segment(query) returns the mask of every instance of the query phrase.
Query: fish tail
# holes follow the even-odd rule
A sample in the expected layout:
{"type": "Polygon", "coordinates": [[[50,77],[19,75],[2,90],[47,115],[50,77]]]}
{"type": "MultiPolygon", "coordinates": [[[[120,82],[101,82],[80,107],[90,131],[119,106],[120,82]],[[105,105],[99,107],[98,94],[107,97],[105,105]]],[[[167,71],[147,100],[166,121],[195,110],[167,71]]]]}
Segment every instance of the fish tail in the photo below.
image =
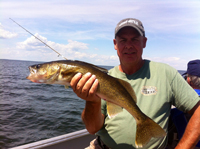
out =
{"type": "Polygon", "coordinates": [[[135,144],[137,148],[139,148],[143,147],[149,142],[152,137],[159,138],[159,137],[163,137],[167,134],[166,133],[159,125],[149,118],[147,117],[145,121],[141,123],[138,123],[137,126],[136,137],[135,144]]]}

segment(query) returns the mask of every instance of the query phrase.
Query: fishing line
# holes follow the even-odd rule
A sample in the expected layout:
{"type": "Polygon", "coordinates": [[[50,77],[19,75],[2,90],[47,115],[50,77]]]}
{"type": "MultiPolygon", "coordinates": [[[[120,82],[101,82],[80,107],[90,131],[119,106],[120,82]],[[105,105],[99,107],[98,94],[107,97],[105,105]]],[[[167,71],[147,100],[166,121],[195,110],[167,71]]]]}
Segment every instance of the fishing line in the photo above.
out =
{"type": "Polygon", "coordinates": [[[67,60],[67,58],[66,58],[58,52],[51,47],[40,39],[33,34],[29,31],[23,27],[15,21],[13,19],[9,18],[11,20],[23,29],[27,32],[33,36],[41,42],[46,46],[48,47],[58,54],[58,57],[61,56],[65,59],[67,60]]]}

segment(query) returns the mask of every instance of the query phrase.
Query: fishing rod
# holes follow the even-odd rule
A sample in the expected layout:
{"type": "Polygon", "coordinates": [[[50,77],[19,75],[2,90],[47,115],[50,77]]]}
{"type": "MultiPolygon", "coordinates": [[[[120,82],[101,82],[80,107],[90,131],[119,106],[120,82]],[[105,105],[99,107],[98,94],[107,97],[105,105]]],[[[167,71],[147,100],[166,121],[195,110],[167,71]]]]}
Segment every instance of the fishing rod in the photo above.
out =
{"type": "Polygon", "coordinates": [[[62,56],[63,58],[67,60],[67,58],[66,58],[58,52],[51,47],[40,39],[33,34],[29,31],[23,27],[15,21],[13,19],[9,18],[11,20],[23,29],[27,32],[33,36],[45,45],[51,49],[59,55],[57,56],[62,56]]]}

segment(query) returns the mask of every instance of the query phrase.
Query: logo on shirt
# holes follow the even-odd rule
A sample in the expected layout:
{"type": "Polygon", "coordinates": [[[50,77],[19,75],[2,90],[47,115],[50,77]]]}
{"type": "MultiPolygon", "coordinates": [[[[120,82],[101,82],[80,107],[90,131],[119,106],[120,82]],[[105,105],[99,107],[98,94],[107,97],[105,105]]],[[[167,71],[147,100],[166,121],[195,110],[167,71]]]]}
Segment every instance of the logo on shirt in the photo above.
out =
{"type": "Polygon", "coordinates": [[[141,93],[146,96],[152,95],[156,95],[157,93],[157,88],[153,86],[145,86],[141,89],[141,93]]]}

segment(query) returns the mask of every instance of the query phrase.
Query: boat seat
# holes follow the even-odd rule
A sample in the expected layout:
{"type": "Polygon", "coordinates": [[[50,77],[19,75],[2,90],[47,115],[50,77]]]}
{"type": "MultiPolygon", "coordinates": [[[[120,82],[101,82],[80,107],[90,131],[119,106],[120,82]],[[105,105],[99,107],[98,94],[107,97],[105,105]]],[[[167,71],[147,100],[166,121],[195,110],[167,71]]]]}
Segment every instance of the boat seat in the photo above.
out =
{"type": "MultiPolygon", "coordinates": [[[[174,124],[177,130],[178,136],[179,141],[181,139],[183,135],[188,122],[188,121],[185,116],[185,113],[184,113],[176,108],[172,109],[171,110],[171,117],[174,124]]],[[[196,147],[200,147],[200,141],[199,141],[196,146],[196,147]]]]}

